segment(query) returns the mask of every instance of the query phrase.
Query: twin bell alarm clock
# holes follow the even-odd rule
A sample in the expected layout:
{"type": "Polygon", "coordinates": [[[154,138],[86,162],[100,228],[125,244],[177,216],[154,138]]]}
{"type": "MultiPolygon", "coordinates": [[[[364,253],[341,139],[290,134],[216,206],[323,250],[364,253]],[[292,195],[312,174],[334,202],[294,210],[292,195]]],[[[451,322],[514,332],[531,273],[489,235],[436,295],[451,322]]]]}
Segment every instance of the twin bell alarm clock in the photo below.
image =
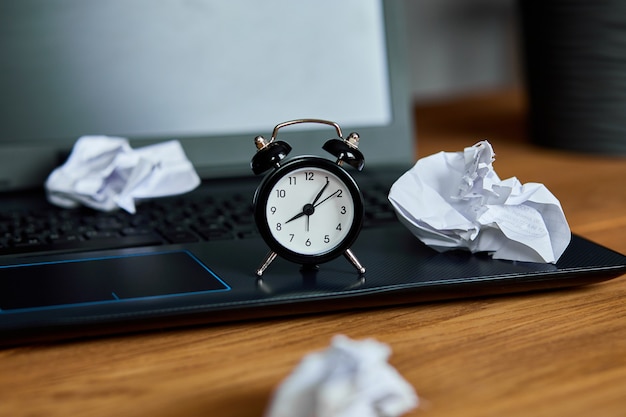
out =
{"type": "Polygon", "coordinates": [[[275,126],[270,141],[258,135],[254,140],[257,150],[251,162],[251,168],[256,175],[269,171],[256,190],[253,201],[254,218],[260,233],[270,250],[255,274],[260,277],[277,256],[301,265],[305,268],[314,268],[343,254],[361,275],[366,271],[350,249],[360,231],[364,215],[364,206],[362,194],[356,182],[343,166],[347,164],[360,171],[364,165],[364,156],[358,149],[359,135],[351,132],[344,140],[339,124],[330,121],[317,119],[300,119],[281,123],[275,126]],[[330,125],[335,128],[338,138],[328,140],[322,148],[334,156],[335,161],[315,156],[301,156],[285,159],[292,148],[287,142],[276,140],[280,128],[302,123],[314,123],[330,125]]]}

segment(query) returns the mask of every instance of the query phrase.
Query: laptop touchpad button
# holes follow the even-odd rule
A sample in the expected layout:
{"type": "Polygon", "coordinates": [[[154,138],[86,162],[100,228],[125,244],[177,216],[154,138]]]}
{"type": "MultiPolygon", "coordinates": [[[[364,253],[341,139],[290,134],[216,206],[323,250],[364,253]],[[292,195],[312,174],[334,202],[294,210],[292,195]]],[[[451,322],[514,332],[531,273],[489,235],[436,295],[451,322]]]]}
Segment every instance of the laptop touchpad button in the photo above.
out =
{"type": "Polygon", "coordinates": [[[7,312],[12,310],[50,307],[77,304],[115,302],[140,298],[182,295],[182,294],[231,290],[228,285],[190,253],[185,251],[177,252],[153,253],[125,256],[105,257],[77,260],[27,264],[0,267],[0,310],[7,312]]]}

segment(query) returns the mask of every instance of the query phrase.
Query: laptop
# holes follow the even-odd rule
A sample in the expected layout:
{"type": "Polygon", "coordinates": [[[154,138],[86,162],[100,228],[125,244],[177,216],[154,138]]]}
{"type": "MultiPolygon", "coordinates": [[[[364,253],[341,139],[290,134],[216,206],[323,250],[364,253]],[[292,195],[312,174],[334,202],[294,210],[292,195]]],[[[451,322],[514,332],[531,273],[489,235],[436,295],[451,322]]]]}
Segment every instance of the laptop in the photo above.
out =
{"type": "MultiPolygon", "coordinates": [[[[222,2],[213,0],[154,2],[149,0],[65,1],[30,0],[0,4],[0,53],[0,200],[0,346],[235,321],[576,286],[607,280],[626,273],[626,257],[576,235],[556,265],[493,260],[489,256],[458,251],[439,253],[421,244],[395,217],[385,197],[392,183],[413,164],[415,155],[406,63],[402,2],[373,0],[291,2],[287,0],[222,2]],[[364,227],[351,249],[367,270],[361,275],[343,256],[311,269],[277,258],[259,279],[256,272],[268,251],[250,216],[252,197],[262,178],[249,169],[256,135],[268,137],[277,123],[300,118],[317,118],[337,122],[345,132],[358,131],[366,164],[363,172],[348,169],[365,194],[364,227]],[[189,194],[141,202],[134,216],[124,212],[100,213],[87,208],[61,209],[47,203],[43,184],[48,174],[65,160],[77,138],[90,133],[128,137],[134,147],[178,138],[204,183],[189,194]]],[[[291,156],[314,155],[332,158],[321,147],[336,132],[323,125],[297,125],[280,132],[293,148],[291,156]]]]}

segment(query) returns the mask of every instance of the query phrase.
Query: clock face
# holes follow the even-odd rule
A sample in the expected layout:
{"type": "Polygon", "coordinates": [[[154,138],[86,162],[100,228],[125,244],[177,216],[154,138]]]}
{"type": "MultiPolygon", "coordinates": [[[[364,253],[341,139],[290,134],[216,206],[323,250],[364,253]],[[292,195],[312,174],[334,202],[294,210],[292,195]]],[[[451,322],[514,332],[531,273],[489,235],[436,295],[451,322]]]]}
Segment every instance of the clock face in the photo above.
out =
{"type": "Polygon", "coordinates": [[[275,172],[271,180],[267,183],[258,197],[266,202],[257,208],[257,216],[263,217],[261,232],[270,238],[268,242],[273,249],[283,256],[296,262],[307,263],[323,262],[340,254],[347,249],[358,233],[361,224],[363,209],[360,193],[351,177],[335,164],[321,159],[311,158],[315,163],[305,159],[283,167],[275,172]]]}

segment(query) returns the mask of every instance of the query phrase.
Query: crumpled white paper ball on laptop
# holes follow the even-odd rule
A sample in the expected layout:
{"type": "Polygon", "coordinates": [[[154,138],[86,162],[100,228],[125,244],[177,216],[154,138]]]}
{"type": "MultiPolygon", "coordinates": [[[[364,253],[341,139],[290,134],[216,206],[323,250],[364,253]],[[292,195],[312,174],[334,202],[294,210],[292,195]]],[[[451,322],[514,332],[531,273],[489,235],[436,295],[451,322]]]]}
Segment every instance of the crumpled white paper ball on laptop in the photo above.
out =
{"type": "Polygon", "coordinates": [[[442,152],[419,159],[416,164],[393,184],[388,197],[400,220],[425,244],[439,251],[461,248],[475,252],[488,252],[495,259],[550,263],[555,263],[566,249],[571,239],[571,233],[559,201],[543,184],[535,183],[522,184],[514,177],[504,180],[499,178],[492,166],[495,156],[492,146],[488,141],[482,141],[460,152],[442,152]]]}
{"type": "Polygon", "coordinates": [[[388,346],[372,339],[356,341],[342,335],[334,336],[330,347],[323,351],[312,353],[304,357],[298,366],[280,385],[274,395],[264,417],[397,417],[416,407],[419,400],[413,388],[387,361],[391,351],[388,346]]]}
{"type": "Polygon", "coordinates": [[[103,136],[83,136],[77,140],[67,161],[51,173],[45,183],[48,200],[52,203],[65,208],[71,208],[82,204],[98,210],[109,211],[120,208],[135,214],[135,200],[140,199],[169,196],[191,191],[200,184],[200,180],[191,163],[187,158],[179,141],[174,140],[132,149],[126,138],[103,136]]]}

